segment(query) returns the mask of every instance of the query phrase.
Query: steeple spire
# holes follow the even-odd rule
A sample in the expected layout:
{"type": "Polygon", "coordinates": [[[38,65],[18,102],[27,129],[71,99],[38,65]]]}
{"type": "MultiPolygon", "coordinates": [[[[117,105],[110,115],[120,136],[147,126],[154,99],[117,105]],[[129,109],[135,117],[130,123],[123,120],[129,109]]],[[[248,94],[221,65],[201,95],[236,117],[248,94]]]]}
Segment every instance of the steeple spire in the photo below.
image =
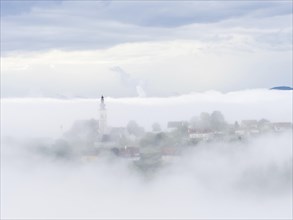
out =
{"type": "Polygon", "coordinates": [[[104,96],[102,95],[101,97],[100,110],[104,110],[105,109],[104,96]]]}
{"type": "Polygon", "coordinates": [[[107,115],[106,108],[104,100],[104,96],[102,94],[101,98],[100,107],[100,112],[99,127],[99,131],[100,135],[102,135],[106,134],[107,130],[107,115]]]}

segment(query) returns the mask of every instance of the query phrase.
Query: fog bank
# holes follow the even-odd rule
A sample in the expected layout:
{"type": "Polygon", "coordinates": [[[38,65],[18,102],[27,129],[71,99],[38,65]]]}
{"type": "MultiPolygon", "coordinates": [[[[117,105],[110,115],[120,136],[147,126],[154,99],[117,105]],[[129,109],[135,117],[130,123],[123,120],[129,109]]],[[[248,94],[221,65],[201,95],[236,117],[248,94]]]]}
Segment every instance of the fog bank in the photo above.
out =
{"type": "Polygon", "coordinates": [[[2,152],[1,180],[2,188],[1,200],[2,218],[7,219],[82,219],[117,218],[121,219],[138,218],[165,218],[176,219],[180,218],[221,219],[287,219],[292,218],[292,133],[286,133],[273,136],[266,136],[246,143],[222,144],[221,143],[202,145],[190,150],[151,176],[145,176],[134,168],[131,161],[116,159],[109,157],[102,157],[95,161],[90,162],[62,161],[49,159],[36,153],[26,145],[3,143],[2,152]]]}
{"type": "MultiPolygon", "coordinates": [[[[180,155],[165,157],[163,165],[155,172],[145,173],[137,168],[131,158],[116,157],[110,154],[100,154],[93,160],[84,160],[81,155],[76,154],[75,157],[56,157],[52,152],[61,135],[68,130],[77,119],[98,119],[99,99],[58,99],[40,98],[8,99],[1,99],[1,219],[144,219],[148,218],[163,219],[292,219],[292,130],[267,133],[241,141],[227,142],[220,140],[208,143],[202,143],[192,146],[186,146],[180,155]]],[[[230,124],[236,120],[265,118],[277,122],[292,122],[292,91],[276,91],[259,89],[224,93],[213,91],[166,98],[105,98],[109,126],[125,126],[129,120],[135,120],[139,124],[149,129],[154,122],[160,123],[165,130],[167,121],[186,120],[203,112],[221,111],[230,124]]],[[[75,147],[79,147],[79,143],[75,143],[75,147]]]]}
{"type": "MultiPolygon", "coordinates": [[[[199,115],[202,112],[211,112],[215,110],[221,111],[225,116],[228,122],[232,123],[236,120],[265,118],[272,121],[288,121],[292,122],[292,91],[281,91],[262,89],[256,89],[224,93],[214,91],[210,91],[202,93],[195,93],[178,96],[163,98],[150,97],[148,98],[112,98],[106,96],[105,100],[107,109],[108,121],[109,126],[125,126],[129,120],[135,120],[145,128],[150,129],[152,124],[155,122],[161,123],[162,128],[166,128],[167,121],[188,120],[195,115],[199,115]]],[[[98,119],[99,115],[98,112],[101,95],[97,94],[97,99],[70,99],[34,98],[5,98],[1,99],[1,125],[2,127],[1,136],[20,136],[24,137],[47,136],[55,137],[61,135],[64,130],[68,130],[74,121],[84,119],[98,119]]]]}

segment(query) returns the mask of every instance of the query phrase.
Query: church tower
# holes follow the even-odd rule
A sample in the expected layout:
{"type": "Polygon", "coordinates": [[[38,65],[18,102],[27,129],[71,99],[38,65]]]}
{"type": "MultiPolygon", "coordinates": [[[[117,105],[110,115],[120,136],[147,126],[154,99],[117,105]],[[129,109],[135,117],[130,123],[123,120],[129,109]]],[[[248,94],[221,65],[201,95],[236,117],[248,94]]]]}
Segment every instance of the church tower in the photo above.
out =
{"type": "Polygon", "coordinates": [[[106,134],[107,126],[107,114],[103,96],[101,96],[100,111],[99,127],[99,131],[100,135],[102,135],[106,134]]]}

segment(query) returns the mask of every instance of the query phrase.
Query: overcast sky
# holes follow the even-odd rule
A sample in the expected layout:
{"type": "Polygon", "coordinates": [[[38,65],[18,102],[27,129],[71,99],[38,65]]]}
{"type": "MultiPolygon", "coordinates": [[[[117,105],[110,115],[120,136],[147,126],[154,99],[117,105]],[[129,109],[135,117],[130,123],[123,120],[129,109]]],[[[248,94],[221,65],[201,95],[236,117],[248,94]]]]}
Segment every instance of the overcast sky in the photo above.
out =
{"type": "Polygon", "coordinates": [[[45,96],[56,97],[95,97],[101,94],[114,97],[137,96],[166,96],[213,90],[218,90],[223,92],[255,88],[268,88],[281,85],[292,86],[292,1],[161,1],[53,1],[1,1],[1,97],[45,96]]]}
{"type": "Polygon", "coordinates": [[[269,219],[289,219],[292,215],[292,133],[268,136],[243,143],[199,145],[194,151],[189,151],[171,165],[161,170],[154,179],[141,179],[128,164],[110,159],[93,161],[87,164],[55,161],[49,157],[38,156],[34,151],[40,152],[49,140],[48,150],[77,120],[98,119],[99,97],[105,94],[109,127],[125,127],[130,119],[149,130],[156,121],[166,130],[168,121],[189,120],[203,112],[221,111],[228,123],[249,119],[267,119],[273,122],[292,122],[292,91],[267,90],[274,86],[292,86],[292,1],[241,0],[211,1],[138,1],[107,1],[1,0],[1,129],[1,142],[3,146],[1,154],[1,185],[3,189],[1,195],[1,218],[43,219],[130,218],[157,218],[269,219]]]}

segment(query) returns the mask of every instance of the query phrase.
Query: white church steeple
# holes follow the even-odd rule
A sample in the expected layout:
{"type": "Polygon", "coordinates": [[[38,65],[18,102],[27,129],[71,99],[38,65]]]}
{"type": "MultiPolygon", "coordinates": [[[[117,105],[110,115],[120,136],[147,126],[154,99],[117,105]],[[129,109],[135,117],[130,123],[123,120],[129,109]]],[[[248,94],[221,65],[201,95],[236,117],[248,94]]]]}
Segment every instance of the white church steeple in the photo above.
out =
{"type": "Polygon", "coordinates": [[[99,133],[100,135],[104,135],[106,133],[107,127],[107,114],[103,95],[101,96],[100,111],[99,128],[99,133]]]}

